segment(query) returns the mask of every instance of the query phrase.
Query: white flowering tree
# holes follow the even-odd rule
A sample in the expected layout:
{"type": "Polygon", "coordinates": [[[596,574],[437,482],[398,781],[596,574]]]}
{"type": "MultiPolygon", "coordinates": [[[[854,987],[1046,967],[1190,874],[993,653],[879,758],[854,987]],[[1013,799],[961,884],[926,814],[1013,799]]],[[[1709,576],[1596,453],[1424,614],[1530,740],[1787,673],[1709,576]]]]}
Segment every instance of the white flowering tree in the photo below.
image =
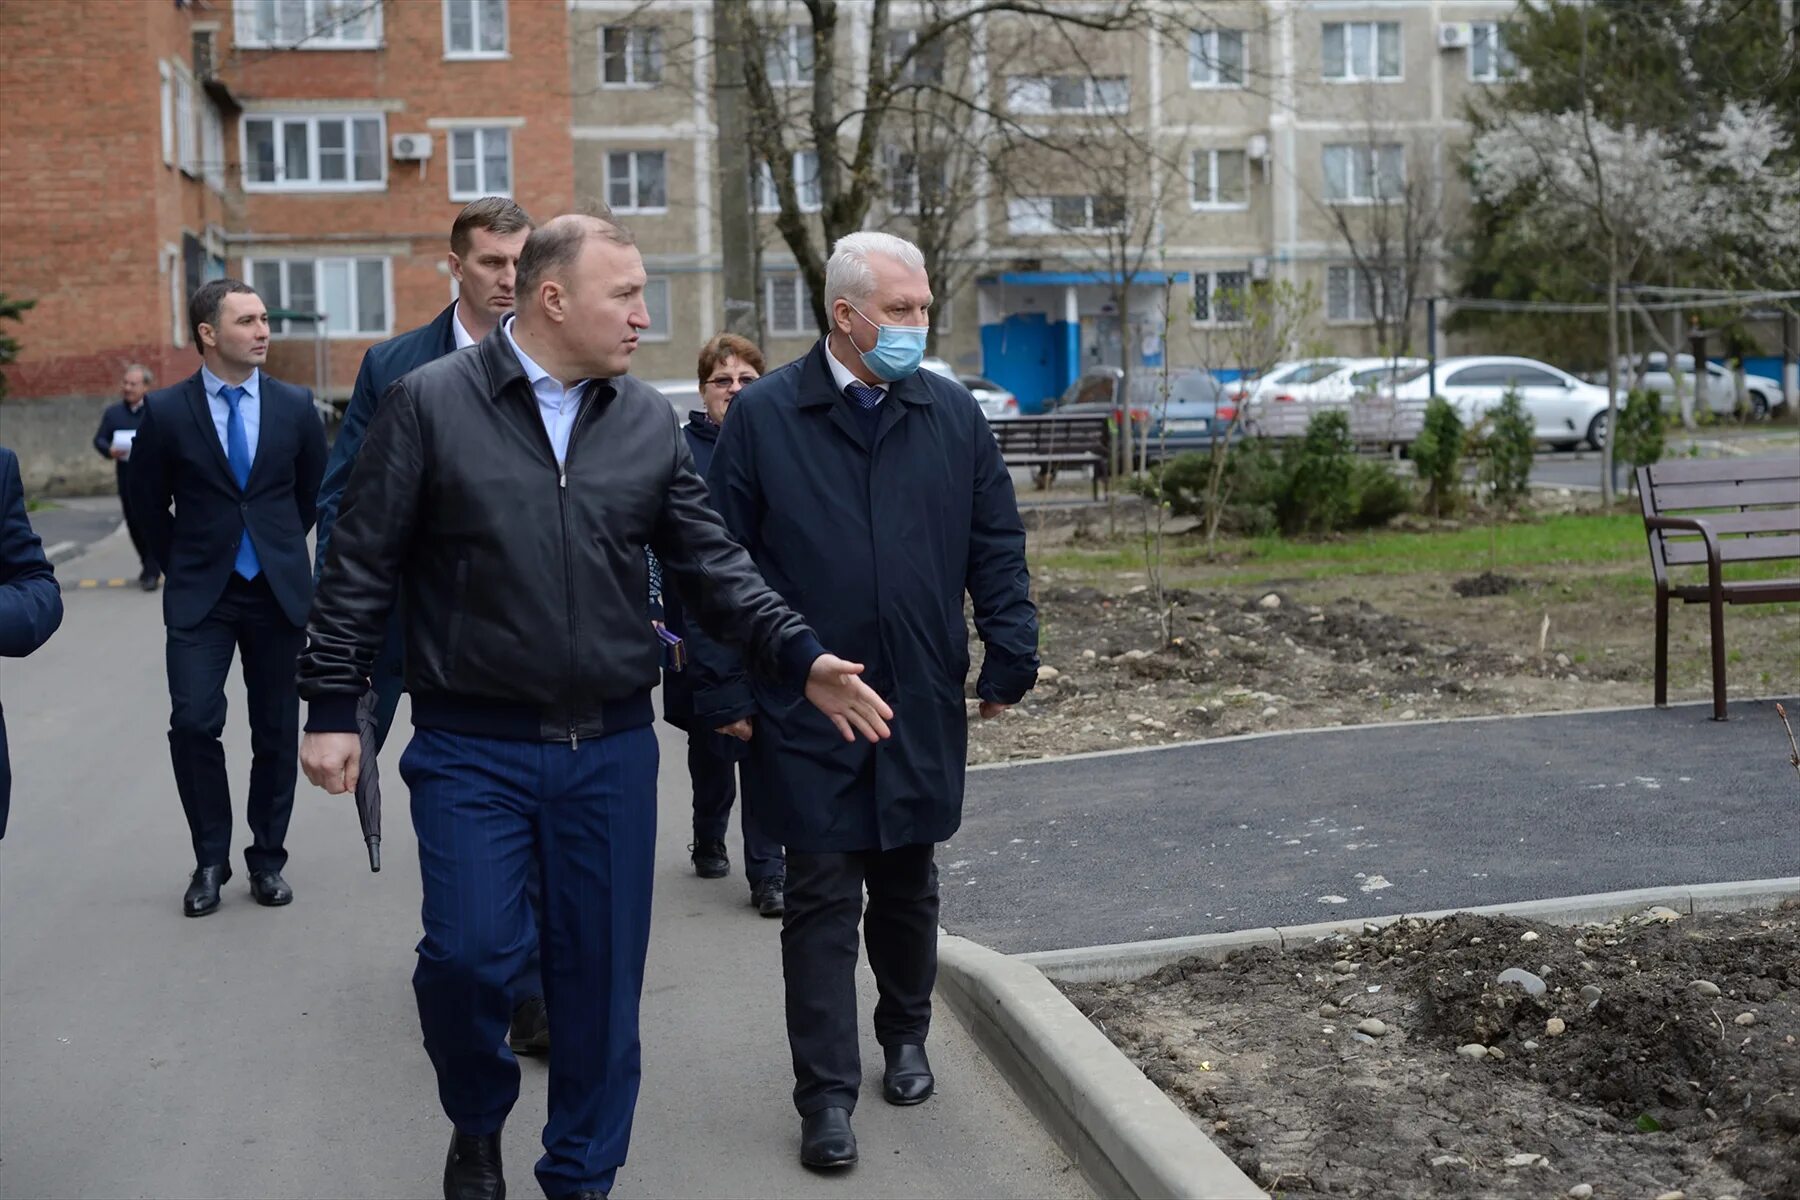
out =
{"type": "MultiPolygon", "coordinates": [[[[1511,113],[1476,136],[1469,155],[1475,195],[1487,204],[1509,207],[1521,232],[1541,231],[1543,244],[1585,246],[1605,272],[1608,312],[1609,434],[1618,408],[1620,287],[1645,260],[1700,253],[1749,269],[1733,273],[1754,275],[1756,264],[1779,260],[1800,250],[1800,180],[1785,161],[1792,142],[1775,114],[1762,104],[1728,102],[1715,124],[1686,139],[1661,129],[1609,124],[1586,106],[1576,111],[1511,113]]],[[[1603,455],[1603,493],[1612,501],[1612,438],[1608,436],[1603,455]]]]}

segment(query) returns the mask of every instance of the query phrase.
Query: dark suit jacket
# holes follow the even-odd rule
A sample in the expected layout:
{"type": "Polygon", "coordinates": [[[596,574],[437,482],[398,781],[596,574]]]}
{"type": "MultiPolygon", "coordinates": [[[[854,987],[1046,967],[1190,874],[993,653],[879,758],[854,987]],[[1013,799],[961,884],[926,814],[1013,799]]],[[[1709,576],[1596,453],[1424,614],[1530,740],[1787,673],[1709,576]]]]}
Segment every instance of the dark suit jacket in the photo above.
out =
{"type": "MultiPolygon", "coordinates": [[[[26,515],[21,479],[16,454],[0,446],[0,656],[22,657],[33,652],[56,631],[64,611],[59,586],[26,515]]],[[[11,777],[3,714],[0,710],[0,836],[4,835],[9,808],[11,777]]]]}
{"type": "Polygon", "coordinates": [[[215,427],[199,372],[184,381],[148,395],[127,478],[128,499],[145,523],[152,552],[165,571],[164,618],[169,628],[186,629],[200,625],[221,597],[232,573],[240,537],[248,530],[272,591],[289,622],[303,628],[310,608],[313,577],[305,539],[315,520],[317,493],[326,455],[323,431],[309,391],[260,374],[261,432],[247,487],[239,489],[215,427]]]}
{"type": "Polygon", "coordinates": [[[318,496],[315,572],[322,571],[341,502],[368,430],[381,401],[394,382],[416,368],[454,351],[454,302],[428,324],[378,344],[365,353],[344,418],[335,438],[318,496]]]}
{"type": "Polygon", "coordinates": [[[120,430],[137,430],[147,409],[141,402],[135,414],[122,399],[111,405],[104,411],[101,422],[93,441],[96,450],[104,458],[115,463],[119,489],[123,493],[125,489],[124,481],[128,460],[111,460],[111,445],[114,432],[120,430]]]}

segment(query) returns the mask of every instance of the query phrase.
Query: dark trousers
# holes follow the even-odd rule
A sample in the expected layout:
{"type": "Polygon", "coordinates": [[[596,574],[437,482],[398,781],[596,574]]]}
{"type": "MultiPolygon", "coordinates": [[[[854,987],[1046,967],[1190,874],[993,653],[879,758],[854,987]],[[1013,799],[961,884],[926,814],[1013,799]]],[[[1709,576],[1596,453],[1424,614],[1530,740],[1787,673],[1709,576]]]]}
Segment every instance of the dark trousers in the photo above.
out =
{"type": "Polygon", "coordinates": [[[194,629],[167,629],[166,657],[171,706],[169,740],[176,785],[189,824],[197,865],[223,865],[229,863],[232,831],[230,788],[221,736],[228,713],[224,689],[235,649],[240,659],[246,690],[252,752],[246,818],[254,840],[244,854],[249,871],[281,870],[287,859],[284,842],[291,814],[297,772],[299,721],[296,669],[305,634],[285,617],[264,577],[248,581],[234,574],[211,614],[194,629]]]}
{"type": "Polygon", "coordinates": [[[938,883],[932,844],[850,853],[788,853],[782,941],[788,1035],[796,1080],[794,1100],[802,1117],[828,1107],[855,1108],[861,1081],[855,974],[859,917],[879,994],[874,1013],[874,1029],[881,1045],[924,1044],[929,1031],[931,994],[937,969],[938,883]],[[862,902],[865,883],[869,894],[866,912],[862,902]]]}
{"type": "MultiPolygon", "coordinates": [[[[737,794],[737,763],[717,753],[717,743],[723,736],[711,730],[696,729],[688,731],[687,762],[692,783],[695,840],[724,840],[728,827],[729,814],[737,794]]],[[[783,847],[765,832],[758,814],[747,795],[740,811],[746,874],[751,886],[783,872],[783,847]]]]}
{"type": "Polygon", "coordinates": [[[534,941],[541,944],[543,980],[551,1030],[549,1114],[537,1176],[547,1194],[611,1189],[615,1172],[625,1160],[640,1077],[638,1012],[649,933],[655,837],[657,742],[648,726],[578,744],[510,741],[419,728],[402,758],[399,770],[409,787],[423,883],[423,927],[414,982],[426,1049],[436,1070],[442,1107],[460,1133],[498,1132],[519,1095],[520,1068],[505,1042],[517,978],[534,941]],[[532,861],[541,871],[542,907],[534,924],[527,890],[532,861]]]}
{"type": "Polygon", "coordinates": [[[135,513],[128,497],[125,470],[123,463],[117,472],[117,483],[123,515],[130,539],[140,560],[140,578],[153,578],[161,573],[149,545],[145,524],[135,513]]]}

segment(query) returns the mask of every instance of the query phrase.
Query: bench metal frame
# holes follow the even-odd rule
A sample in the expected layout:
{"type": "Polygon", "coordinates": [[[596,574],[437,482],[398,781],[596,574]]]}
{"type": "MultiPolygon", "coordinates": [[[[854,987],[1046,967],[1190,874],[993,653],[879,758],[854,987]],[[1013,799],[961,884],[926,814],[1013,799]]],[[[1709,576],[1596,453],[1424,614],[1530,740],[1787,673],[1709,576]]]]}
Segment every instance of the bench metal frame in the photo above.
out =
{"type": "Polygon", "coordinates": [[[1091,469],[1092,497],[1097,500],[1102,482],[1110,488],[1110,472],[1112,447],[1110,418],[1100,415],[1043,415],[995,420],[991,425],[1007,466],[1036,467],[1052,474],[1057,467],[1091,469]]]}

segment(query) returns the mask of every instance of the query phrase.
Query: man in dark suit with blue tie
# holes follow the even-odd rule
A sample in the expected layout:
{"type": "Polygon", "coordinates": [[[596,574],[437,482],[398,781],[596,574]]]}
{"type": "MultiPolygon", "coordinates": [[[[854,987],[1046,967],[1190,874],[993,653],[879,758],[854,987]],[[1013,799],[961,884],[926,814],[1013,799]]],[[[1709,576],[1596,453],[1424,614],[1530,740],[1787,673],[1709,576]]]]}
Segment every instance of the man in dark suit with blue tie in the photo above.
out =
{"type": "Polygon", "coordinates": [[[184,900],[184,914],[195,918],[216,910],[230,870],[232,810],[221,735],[226,718],[225,686],[235,647],[242,661],[253,745],[246,819],[254,838],[245,855],[254,899],[265,906],[286,905],[293,893],[281,875],[297,770],[298,708],[295,674],[314,586],[307,546],[327,450],[310,392],[262,373],[271,334],[266,308],[254,290],[240,281],[222,278],[203,285],[189,302],[190,325],[204,362],[199,373],[149,396],[132,452],[131,501],[147,524],[152,552],[165,571],[166,655],[172,710],[169,739],[176,784],[190,828],[197,864],[184,900]]]}

